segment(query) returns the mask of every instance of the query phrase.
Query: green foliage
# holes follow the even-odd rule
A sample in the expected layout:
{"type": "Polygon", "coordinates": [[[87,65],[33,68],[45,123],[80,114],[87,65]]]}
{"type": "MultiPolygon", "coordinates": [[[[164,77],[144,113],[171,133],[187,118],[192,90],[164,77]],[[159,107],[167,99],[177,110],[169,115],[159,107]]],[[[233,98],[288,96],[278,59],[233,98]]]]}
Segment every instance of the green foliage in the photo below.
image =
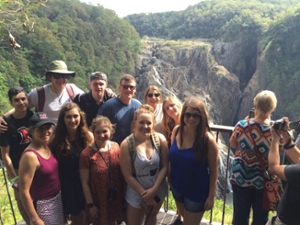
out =
{"type": "Polygon", "coordinates": [[[298,3],[296,0],[288,1],[262,1],[252,0],[248,1],[238,0],[205,0],[193,6],[188,7],[186,10],[178,12],[155,13],[145,14],[136,14],[127,16],[125,19],[129,21],[136,29],[139,33],[141,37],[145,35],[150,36],[169,38],[173,39],[186,38],[209,38],[229,40],[234,40],[242,36],[247,37],[251,35],[256,37],[262,34],[262,32],[266,30],[270,21],[275,20],[280,13],[285,12],[287,8],[298,3]]]}
{"type": "MultiPolygon", "coordinates": [[[[47,3],[46,7],[32,7],[27,9],[30,21],[34,21],[34,32],[28,32],[21,28],[21,19],[19,25],[14,28],[14,34],[15,39],[21,46],[21,48],[15,49],[10,48],[8,42],[3,40],[0,44],[0,73],[4,78],[4,83],[5,87],[10,87],[16,85],[22,85],[28,92],[32,88],[42,84],[47,83],[47,81],[42,79],[46,68],[51,61],[59,59],[66,62],[69,70],[73,70],[77,73],[75,79],[69,82],[75,82],[81,89],[88,90],[88,74],[95,71],[102,71],[108,75],[109,79],[109,86],[113,88],[117,88],[119,79],[122,73],[131,73],[140,48],[140,41],[138,33],[135,30],[128,22],[119,18],[114,11],[105,8],[101,6],[94,6],[83,3],[77,0],[52,0],[47,3]]],[[[6,90],[0,89],[0,102],[6,102],[6,90]]],[[[7,105],[3,106],[1,103],[1,108],[7,108],[7,105]]]]}
{"type": "Polygon", "coordinates": [[[300,5],[292,9],[289,9],[288,14],[271,24],[269,30],[264,35],[260,42],[264,49],[262,55],[262,59],[266,66],[266,70],[263,75],[268,81],[268,89],[272,90],[275,92],[278,99],[278,105],[276,110],[282,113],[275,116],[287,116],[292,120],[298,119],[299,115],[299,98],[300,92],[299,88],[300,82],[300,66],[299,62],[300,56],[300,42],[299,38],[300,34],[300,5]]]}

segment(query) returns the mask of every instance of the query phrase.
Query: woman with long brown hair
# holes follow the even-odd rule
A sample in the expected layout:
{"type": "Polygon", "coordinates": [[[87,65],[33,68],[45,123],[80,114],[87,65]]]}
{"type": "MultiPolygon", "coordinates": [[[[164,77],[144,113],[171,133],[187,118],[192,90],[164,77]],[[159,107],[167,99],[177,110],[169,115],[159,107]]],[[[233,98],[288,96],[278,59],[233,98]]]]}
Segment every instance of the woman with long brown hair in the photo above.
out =
{"type": "Polygon", "coordinates": [[[92,134],[88,130],[85,119],[85,115],[75,103],[68,103],[62,107],[58,118],[58,122],[52,138],[49,145],[59,162],[59,175],[61,183],[62,199],[64,211],[65,215],[71,214],[72,225],[84,225],[84,218],[85,202],[79,171],[79,156],[82,150],[86,148],[93,140],[92,134]]]}
{"type": "Polygon", "coordinates": [[[195,98],[191,98],[184,103],[182,113],[180,119],[180,125],[173,129],[171,140],[172,144],[169,151],[170,167],[170,179],[171,189],[176,202],[177,208],[184,220],[183,225],[198,225],[201,221],[204,211],[209,210],[213,207],[217,181],[218,165],[218,147],[208,125],[208,119],[204,105],[201,101],[195,98]]]}

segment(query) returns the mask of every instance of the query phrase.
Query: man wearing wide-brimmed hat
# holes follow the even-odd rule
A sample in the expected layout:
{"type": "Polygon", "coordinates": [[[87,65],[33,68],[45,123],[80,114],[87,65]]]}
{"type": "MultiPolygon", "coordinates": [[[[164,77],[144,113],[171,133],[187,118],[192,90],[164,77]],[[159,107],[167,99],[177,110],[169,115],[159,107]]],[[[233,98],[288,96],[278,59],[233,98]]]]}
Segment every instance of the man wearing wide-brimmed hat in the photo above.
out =
{"type": "MultiPolygon", "coordinates": [[[[36,88],[32,89],[28,95],[29,101],[28,108],[36,107],[36,111],[45,112],[51,120],[55,123],[57,122],[59,113],[62,106],[67,103],[72,102],[75,96],[84,92],[80,89],[74,84],[67,84],[68,78],[76,76],[74,71],[69,71],[65,62],[61,60],[55,60],[50,63],[45,73],[46,79],[50,80],[52,83],[36,88]]],[[[7,127],[1,124],[6,124],[0,116],[0,131],[1,132],[7,130],[7,127]]],[[[5,115],[13,113],[13,110],[9,110],[11,111],[5,115]]]]}
{"type": "Polygon", "coordinates": [[[56,124],[61,107],[67,103],[72,102],[74,98],[77,94],[83,93],[84,92],[74,84],[67,84],[68,78],[76,76],[74,71],[69,71],[65,62],[60,60],[55,60],[50,63],[45,74],[46,78],[51,81],[51,83],[38,88],[32,89],[29,95],[29,107],[35,107],[38,111],[42,111],[46,113],[51,120],[56,124]]]}

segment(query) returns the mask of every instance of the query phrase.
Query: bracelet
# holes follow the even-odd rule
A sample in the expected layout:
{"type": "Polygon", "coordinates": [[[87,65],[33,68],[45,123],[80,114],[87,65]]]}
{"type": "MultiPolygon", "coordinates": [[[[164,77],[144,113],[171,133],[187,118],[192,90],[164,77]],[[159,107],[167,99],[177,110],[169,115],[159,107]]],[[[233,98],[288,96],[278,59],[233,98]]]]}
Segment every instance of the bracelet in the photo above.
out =
{"type": "Polygon", "coordinates": [[[290,142],[291,144],[292,139],[290,138],[287,143],[284,144],[284,146],[285,150],[288,145],[289,147],[290,142]]]}
{"type": "Polygon", "coordinates": [[[88,210],[89,209],[94,207],[94,203],[88,203],[87,206],[88,210]]]}
{"type": "Polygon", "coordinates": [[[296,144],[292,144],[284,148],[285,150],[290,149],[296,146],[294,145],[296,144]]]}

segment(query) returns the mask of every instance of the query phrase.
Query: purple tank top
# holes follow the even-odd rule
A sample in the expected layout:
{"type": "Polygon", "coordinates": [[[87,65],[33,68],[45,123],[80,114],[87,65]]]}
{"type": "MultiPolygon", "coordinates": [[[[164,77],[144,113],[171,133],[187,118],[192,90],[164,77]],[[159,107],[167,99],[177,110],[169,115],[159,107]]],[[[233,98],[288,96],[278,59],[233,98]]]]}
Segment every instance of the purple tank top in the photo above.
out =
{"type": "Polygon", "coordinates": [[[51,152],[51,154],[50,159],[44,159],[37,151],[32,149],[29,149],[25,151],[24,150],[23,154],[26,152],[33,152],[37,157],[40,163],[40,166],[38,170],[36,170],[35,175],[34,175],[30,189],[30,192],[32,199],[37,200],[44,200],[52,198],[58,194],[60,192],[61,188],[58,172],[58,162],[51,152]]]}

